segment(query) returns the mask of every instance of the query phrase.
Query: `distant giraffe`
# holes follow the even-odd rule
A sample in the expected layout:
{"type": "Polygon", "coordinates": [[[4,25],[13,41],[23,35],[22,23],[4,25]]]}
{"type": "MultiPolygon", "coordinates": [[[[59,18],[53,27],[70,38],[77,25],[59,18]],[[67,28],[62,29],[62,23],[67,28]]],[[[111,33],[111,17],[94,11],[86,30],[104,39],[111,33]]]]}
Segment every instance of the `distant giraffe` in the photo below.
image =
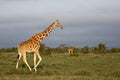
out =
{"type": "Polygon", "coordinates": [[[69,48],[67,49],[69,54],[73,54],[73,52],[76,47],[77,46],[69,46],[71,47],[67,47],[69,48]]]}
{"type": "Polygon", "coordinates": [[[34,52],[34,68],[32,68],[36,71],[38,70],[36,69],[39,64],[40,63],[42,59],[39,53],[40,43],[41,41],[45,39],[45,37],[47,37],[50,33],[56,26],[62,29],[63,28],[61,23],[57,20],[56,21],[52,23],[49,27],[42,32],[37,34],[35,34],[29,39],[25,41],[20,43],[18,46],[18,54],[16,66],[16,69],[18,69],[18,65],[19,61],[21,58],[22,56],[23,58],[23,60],[31,72],[31,70],[32,70],[27,61],[26,57],[26,53],[29,52],[34,52]],[[38,56],[39,59],[36,65],[36,56],[38,56]]]}

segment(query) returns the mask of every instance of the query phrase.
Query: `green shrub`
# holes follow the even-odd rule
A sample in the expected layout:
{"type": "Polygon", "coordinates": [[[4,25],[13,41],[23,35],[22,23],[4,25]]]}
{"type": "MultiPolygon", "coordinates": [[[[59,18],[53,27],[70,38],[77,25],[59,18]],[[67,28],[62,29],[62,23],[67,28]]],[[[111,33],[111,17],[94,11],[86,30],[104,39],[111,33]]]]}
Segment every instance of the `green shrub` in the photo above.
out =
{"type": "Polygon", "coordinates": [[[0,53],[0,59],[2,57],[2,53],[0,53]]]}
{"type": "Polygon", "coordinates": [[[84,46],[81,50],[81,52],[86,54],[90,52],[89,47],[88,46],[84,46]]]}

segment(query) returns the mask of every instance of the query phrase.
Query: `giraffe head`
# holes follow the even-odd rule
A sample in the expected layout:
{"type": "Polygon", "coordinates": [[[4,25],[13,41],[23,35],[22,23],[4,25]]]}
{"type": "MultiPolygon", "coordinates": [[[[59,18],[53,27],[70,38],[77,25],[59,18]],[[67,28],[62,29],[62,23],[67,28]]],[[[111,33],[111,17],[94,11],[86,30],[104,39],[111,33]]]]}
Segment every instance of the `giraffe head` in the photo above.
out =
{"type": "Polygon", "coordinates": [[[56,26],[62,29],[63,29],[63,27],[61,23],[57,20],[55,22],[56,26]]]}

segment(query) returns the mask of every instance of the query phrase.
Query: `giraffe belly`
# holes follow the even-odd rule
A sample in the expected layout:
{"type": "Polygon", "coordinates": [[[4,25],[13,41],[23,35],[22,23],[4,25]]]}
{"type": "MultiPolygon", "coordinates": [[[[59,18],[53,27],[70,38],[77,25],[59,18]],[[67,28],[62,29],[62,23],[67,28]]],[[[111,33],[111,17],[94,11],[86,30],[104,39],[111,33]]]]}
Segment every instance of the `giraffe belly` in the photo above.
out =
{"type": "Polygon", "coordinates": [[[20,43],[18,47],[19,51],[24,52],[34,52],[39,50],[40,44],[38,43],[33,42],[29,42],[25,41],[25,42],[20,43]]]}

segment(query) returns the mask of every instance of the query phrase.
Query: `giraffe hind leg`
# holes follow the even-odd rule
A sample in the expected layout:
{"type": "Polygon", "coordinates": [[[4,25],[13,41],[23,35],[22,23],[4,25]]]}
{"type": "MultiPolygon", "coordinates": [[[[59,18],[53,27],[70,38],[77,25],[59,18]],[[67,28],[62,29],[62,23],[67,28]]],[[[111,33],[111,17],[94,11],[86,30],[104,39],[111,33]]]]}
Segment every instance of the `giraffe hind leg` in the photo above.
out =
{"type": "Polygon", "coordinates": [[[19,60],[21,59],[21,54],[18,54],[17,58],[16,69],[18,69],[19,60]]]}

